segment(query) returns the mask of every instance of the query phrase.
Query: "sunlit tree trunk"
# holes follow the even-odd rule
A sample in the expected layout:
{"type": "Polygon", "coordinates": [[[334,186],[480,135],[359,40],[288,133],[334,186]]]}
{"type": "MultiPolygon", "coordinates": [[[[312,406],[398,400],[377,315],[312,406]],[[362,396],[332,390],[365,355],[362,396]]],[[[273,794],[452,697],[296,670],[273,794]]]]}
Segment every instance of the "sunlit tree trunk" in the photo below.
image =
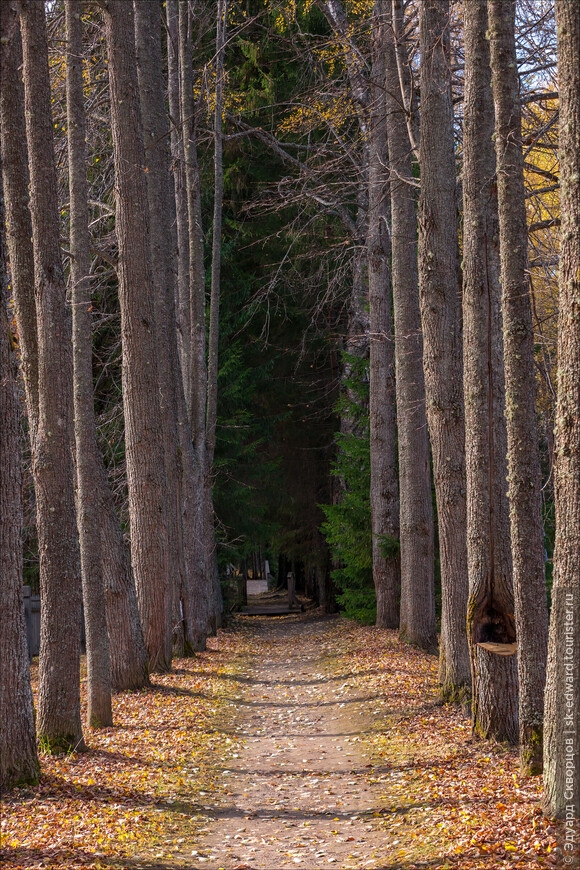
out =
{"type": "Polygon", "coordinates": [[[396,629],[399,623],[399,593],[400,571],[399,546],[399,508],[396,457],[395,387],[394,348],[391,315],[388,220],[389,205],[387,175],[387,153],[384,44],[386,0],[375,0],[372,21],[372,60],[369,133],[369,205],[367,245],[370,322],[370,372],[369,395],[370,457],[370,504],[371,508],[373,575],[377,599],[377,625],[396,629]]]}
{"type": "Polygon", "coordinates": [[[420,6],[421,76],[420,158],[421,184],[419,211],[419,281],[423,334],[427,416],[431,441],[439,530],[442,595],[440,678],[442,698],[452,700],[461,697],[471,682],[469,654],[466,631],[467,575],[464,425],[462,378],[461,316],[453,115],[449,45],[449,0],[425,0],[420,6]]]}
{"type": "Polygon", "coordinates": [[[509,2],[489,0],[489,23],[492,81],[495,112],[495,141],[497,164],[500,240],[508,449],[509,491],[516,629],[518,649],[520,762],[524,773],[539,773],[542,769],[542,736],[548,626],[541,499],[541,481],[536,404],[534,340],[527,268],[527,229],[521,134],[521,113],[515,37],[515,0],[509,2]]]}
{"type": "Polygon", "coordinates": [[[3,30],[2,57],[2,86],[0,90],[0,106],[3,177],[6,217],[6,231],[10,263],[11,285],[19,337],[20,369],[24,381],[30,440],[34,444],[38,422],[38,346],[34,289],[34,261],[31,220],[29,206],[29,177],[24,108],[24,92],[21,72],[22,52],[17,0],[0,3],[3,30]]]}
{"type": "MultiPolygon", "coordinates": [[[[23,602],[22,547],[22,481],[21,477],[19,404],[17,392],[17,369],[7,306],[9,295],[6,256],[3,194],[0,190],[0,496],[0,787],[3,791],[15,785],[33,782],[38,778],[39,768],[36,745],[31,685],[23,602]]],[[[2,58],[11,42],[9,33],[14,27],[12,16],[3,9],[0,29],[2,58]]]]}
{"type": "Polygon", "coordinates": [[[198,616],[187,603],[190,581],[187,570],[197,570],[184,555],[182,516],[182,475],[189,479],[195,474],[194,458],[190,450],[180,446],[179,426],[185,426],[185,434],[190,437],[178,355],[175,298],[175,271],[171,230],[169,219],[172,214],[169,166],[168,128],[163,94],[164,89],[161,48],[161,2],[135,4],[138,67],[142,110],[145,134],[151,228],[151,246],[154,269],[159,368],[162,399],[161,403],[168,486],[167,517],[171,556],[170,562],[174,593],[178,600],[173,608],[174,620],[179,617],[180,625],[174,627],[174,636],[184,634],[184,651],[191,652],[205,647],[204,626],[198,616]]]}
{"type": "Polygon", "coordinates": [[[171,668],[171,648],[172,590],[168,573],[167,536],[164,521],[166,490],[163,437],[158,386],[154,288],[151,260],[145,156],[137,84],[133,6],[122,0],[107,0],[104,4],[108,61],[111,95],[111,113],[116,180],[117,210],[116,228],[119,246],[119,289],[123,359],[123,398],[132,562],[144,635],[151,672],[162,672],[171,668]]]}
{"type": "MultiPolygon", "coordinates": [[[[574,0],[556,0],[555,6],[557,27],[560,124],[559,141],[561,219],[558,334],[558,396],[556,413],[555,484],[556,533],[545,703],[544,748],[544,810],[547,815],[578,819],[580,815],[580,437],[580,154],[578,146],[580,134],[580,8],[574,0]]],[[[573,852],[566,850],[565,855],[573,858],[573,852]]]]}
{"type": "Polygon", "coordinates": [[[517,698],[518,694],[516,657],[499,655],[479,646],[478,642],[508,643],[515,640],[514,610],[507,482],[507,443],[503,362],[498,203],[493,139],[494,115],[491,81],[489,43],[485,36],[488,27],[487,0],[474,0],[464,7],[465,72],[463,178],[464,223],[463,243],[464,386],[466,422],[467,534],[469,586],[468,623],[472,672],[472,716],[474,731],[480,736],[515,742],[518,734],[517,698]]]}
{"type": "MultiPolygon", "coordinates": [[[[389,159],[392,175],[390,183],[391,213],[393,304],[395,329],[395,352],[400,508],[401,589],[400,634],[402,639],[428,650],[437,649],[434,586],[434,538],[430,464],[425,404],[425,385],[422,361],[423,352],[419,300],[417,262],[417,225],[416,204],[408,129],[403,104],[394,41],[396,25],[402,30],[402,8],[399,0],[391,4],[389,0],[385,38],[385,59],[386,117],[389,159]]],[[[408,79],[409,71],[405,62],[401,69],[401,75],[408,79]]]]}
{"type": "Polygon", "coordinates": [[[161,420],[163,435],[166,478],[165,524],[168,538],[168,575],[173,597],[180,588],[180,516],[181,512],[180,465],[177,423],[177,374],[178,360],[175,309],[175,276],[170,218],[172,214],[169,165],[169,129],[165,104],[161,44],[162,0],[151,0],[147,3],[134,2],[137,68],[144,137],[150,225],[151,259],[153,265],[154,299],[161,420]]]}
{"type": "Polygon", "coordinates": [[[67,45],[66,68],[67,121],[70,222],[74,385],[74,423],[76,450],[77,508],[82,574],[85,624],[86,629],[88,722],[91,727],[106,727],[112,725],[110,658],[106,621],[105,600],[101,553],[98,475],[99,451],[94,411],[90,266],[90,245],[88,203],[88,188],[86,176],[86,128],[83,95],[83,76],[82,3],[77,0],[65,0],[67,45]]]}
{"type": "Polygon", "coordinates": [[[72,751],[84,748],[80,710],[81,570],[74,490],[74,473],[71,450],[73,439],[73,373],[70,317],[66,305],[66,286],[61,259],[57,180],[54,153],[45,9],[42,0],[28,0],[21,4],[26,127],[29,159],[39,366],[39,420],[33,451],[33,472],[37,503],[37,520],[40,561],[41,623],[37,733],[42,746],[49,751],[72,751]]]}

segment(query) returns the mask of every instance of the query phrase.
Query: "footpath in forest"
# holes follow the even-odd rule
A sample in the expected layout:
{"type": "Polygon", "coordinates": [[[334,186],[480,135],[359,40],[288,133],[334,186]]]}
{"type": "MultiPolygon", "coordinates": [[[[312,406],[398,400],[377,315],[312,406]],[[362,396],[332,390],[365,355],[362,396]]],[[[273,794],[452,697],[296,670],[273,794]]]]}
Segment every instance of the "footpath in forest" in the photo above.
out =
{"type": "Polygon", "coordinates": [[[312,612],[272,618],[240,616],[195,658],[178,660],[171,674],[155,677],[151,689],[115,695],[115,728],[89,733],[89,752],[62,758],[42,757],[43,775],[38,787],[16,790],[4,798],[2,857],[7,868],[71,868],[163,870],[182,868],[281,870],[288,867],[315,868],[478,868],[538,868],[562,866],[561,828],[540,815],[540,780],[520,777],[516,750],[472,740],[469,722],[457,708],[436,706],[437,658],[400,643],[395,633],[312,612]]]}

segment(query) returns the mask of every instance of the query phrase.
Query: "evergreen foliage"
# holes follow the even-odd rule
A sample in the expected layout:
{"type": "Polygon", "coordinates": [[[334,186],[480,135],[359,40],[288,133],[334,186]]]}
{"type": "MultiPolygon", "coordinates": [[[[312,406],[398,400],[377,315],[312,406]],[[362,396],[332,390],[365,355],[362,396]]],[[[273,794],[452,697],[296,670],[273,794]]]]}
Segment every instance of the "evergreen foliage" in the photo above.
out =
{"type": "Polygon", "coordinates": [[[338,589],[337,601],[346,616],[371,625],[376,619],[376,598],[373,580],[370,493],[370,461],[368,395],[368,375],[369,361],[345,353],[342,360],[350,373],[345,383],[346,390],[337,406],[337,411],[349,418],[353,424],[353,431],[338,433],[335,438],[337,449],[332,472],[338,483],[339,492],[336,503],[322,506],[327,519],[322,528],[335,565],[332,575],[338,589]]]}

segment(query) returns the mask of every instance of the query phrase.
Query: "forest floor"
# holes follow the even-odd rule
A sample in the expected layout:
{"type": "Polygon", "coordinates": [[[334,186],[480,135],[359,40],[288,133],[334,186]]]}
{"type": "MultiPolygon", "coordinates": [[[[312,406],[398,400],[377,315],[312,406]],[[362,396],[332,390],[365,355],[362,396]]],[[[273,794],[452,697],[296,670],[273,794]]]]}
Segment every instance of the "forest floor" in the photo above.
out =
{"type": "Polygon", "coordinates": [[[362,626],[314,612],[270,619],[240,616],[195,658],[178,660],[171,674],[155,676],[149,689],[114,696],[115,728],[89,732],[89,752],[58,758],[43,756],[41,783],[3,796],[1,857],[6,868],[116,868],[148,870],[182,868],[281,870],[285,868],[438,868],[563,868],[562,826],[541,817],[539,778],[525,779],[519,775],[517,753],[513,748],[473,740],[468,719],[457,708],[436,706],[437,662],[434,657],[399,643],[396,633],[362,626]]]}

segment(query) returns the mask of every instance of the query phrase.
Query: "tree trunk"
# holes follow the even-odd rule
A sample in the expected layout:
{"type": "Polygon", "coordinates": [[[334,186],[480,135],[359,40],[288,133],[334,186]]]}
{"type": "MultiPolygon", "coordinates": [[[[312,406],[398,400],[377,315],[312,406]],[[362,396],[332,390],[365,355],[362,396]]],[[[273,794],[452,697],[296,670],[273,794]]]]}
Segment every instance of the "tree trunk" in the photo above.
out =
{"type": "Polygon", "coordinates": [[[37,503],[37,521],[40,559],[41,623],[37,733],[42,747],[49,751],[72,751],[84,748],[80,711],[81,570],[75,507],[74,472],[71,451],[73,436],[73,371],[70,320],[66,305],[66,286],[61,262],[57,180],[53,146],[50,84],[44,3],[40,0],[29,0],[21,5],[27,137],[30,168],[32,229],[33,233],[39,369],[39,421],[33,452],[33,471],[37,503]]]}
{"type": "MultiPolygon", "coordinates": [[[[181,528],[180,462],[177,423],[177,375],[178,359],[175,308],[175,271],[173,265],[173,243],[169,218],[171,214],[169,160],[169,131],[165,106],[161,45],[161,26],[162,4],[159,0],[146,3],[134,2],[137,67],[145,146],[150,226],[151,262],[156,265],[153,271],[158,373],[167,488],[166,493],[165,514],[168,542],[168,571],[172,594],[172,608],[174,612],[173,598],[179,591],[181,585],[179,535],[181,528]]],[[[174,620],[176,614],[172,613],[172,643],[173,647],[174,620]]]]}
{"type": "Polygon", "coordinates": [[[87,659],[88,724],[92,727],[112,726],[111,679],[101,552],[98,482],[99,451],[94,411],[92,360],[92,336],[88,194],[86,174],[86,128],[83,95],[83,80],[82,1],[68,0],[65,4],[67,45],[66,76],[70,226],[74,378],[74,424],[76,448],[77,510],[82,573],[87,659]]]}
{"type": "Polygon", "coordinates": [[[186,405],[190,408],[191,398],[191,323],[190,316],[189,255],[188,219],[180,87],[179,64],[179,15],[178,0],[166,0],[168,40],[168,95],[170,116],[172,121],[171,134],[171,146],[174,182],[175,206],[175,234],[177,246],[177,295],[176,293],[179,352],[186,405]]]}
{"type": "MultiPolygon", "coordinates": [[[[396,60],[393,30],[401,29],[402,4],[396,0],[392,5],[392,18],[387,20],[385,47],[386,79],[386,117],[390,166],[393,171],[390,183],[391,213],[393,303],[395,330],[395,350],[400,506],[401,587],[400,638],[428,650],[437,650],[434,586],[434,536],[429,453],[425,404],[425,384],[422,361],[423,350],[418,290],[416,197],[414,193],[409,134],[401,97],[401,86],[396,60]]],[[[402,74],[408,79],[409,73],[406,63],[402,68],[402,74]]],[[[410,88],[405,79],[402,87],[410,88]]]]}
{"type": "Polygon", "coordinates": [[[151,672],[164,672],[171,668],[172,589],[168,573],[167,534],[163,524],[166,490],[163,441],[158,383],[154,301],[154,284],[152,276],[145,160],[137,84],[133,7],[122,0],[107,0],[105,7],[106,36],[111,95],[111,113],[116,180],[117,216],[116,222],[119,250],[119,288],[123,358],[123,398],[125,418],[125,437],[132,561],[145,640],[151,672]]]}
{"type": "Polygon", "coordinates": [[[190,380],[191,384],[191,402],[189,409],[191,432],[198,465],[202,475],[202,498],[199,520],[202,526],[190,530],[193,541],[201,542],[202,550],[197,556],[205,574],[208,625],[207,634],[215,633],[218,621],[217,585],[214,567],[215,563],[215,543],[211,486],[206,474],[206,426],[207,378],[205,328],[205,276],[203,252],[203,235],[201,217],[201,184],[197,156],[196,131],[196,110],[193,87],[191,26],[189,3],[179,0],[179,33],[180,75],[186,184],[189,231],[189,277],[191,340],[190,380]]]}
{"type": "Polygon", "coordinates": [[[0,101],[2,155],[2,168],[6,213],[6,231],[10,263],[11,281],[19,341],[20,368],[24,381],[30,440],[34,444],[38,422],[38,345],[34,291],[34,261],[31,218],[29,208],[29,177],[24,108],[24,92],[21,72],[22,52],[17,0],[1,3],[3,44],[0,101]]]}
{"type": "Polygon", "coordinates": [[[548,626],[541,499],[541,479],[536,408],[536,380],[534,354],[534,340],[527,268],[527,229],[521,134],[521,113],[515,39],[515,2],[489,0],[489,21],[492,82],[496,118],[495,137],[497,161],[500,237],[508,448],[509,490],[516,631],[518,646],[520,759],[523,773],[534,774],[542,771],[542,733],[548,626]]]}
{"type": "Polygon", "coordinates": [[[421,166],[421,188],[419,212],[419,283],[424,345],[424,366],[428,420],[432,451],[439,529],[442,599],[440,681],[442,698],[448,700],[462,697],[471,680],[469,654],[466,631],[467,575],[464,431],[464,414],[462,380],[461,314],[456,203],[455,163],[449,46],[449,0],[425,0],[420,6],[421,72],[420,162],[421,166]]]}
{"type": "MultiPolygon", "coordinates": [[[[556,535],[545,703],[544,750],[544,810],[547,815],[567,818],[566,830],[573,834],[573,818],[580,819],[580,452],[578,448],[580,441],[580,157],[578,146],[580,131],[580,9],[574,0],[555,0],[558,45],[558,72],[561,122],[559,137],[561,233],[560,254],[558,343],[558,396],[556,412],[555,489],[556,535]]],[[[566,839],[565,855],[573,860],[573,844],[579,840],[566,839]]]]}
{"type": "Polygon", "coordinates": [[[227,0],[218,0],[216,19],[216,73],[214,127],[214,199],[210,312],[208,351],[205,476],[206,506],[206,560],[212,583],[216,628],[221,622],[222,603],[217,558],[213,502],[213,464],[215,449],[217,414],[218,377],[219,316],[220,294],[223,191],[223,137],[222,128],[224,67],[227,21],[227,0]]]}
{"type": "Polygon", "coordinates": [[[184,625],[184,620],[192,618],[191,608],[184,608],[184,588],[189,583],[188,572],[196,569],[184,555],[182,516],[182,474],[194,475],[192,451],[180,447],[179,425],[184,425],[190,438],[178,356],[175,302],[175,269],[172,255],[173,247],[168,215],[172,213],[169,168],[168,127],[163,96],[164,91],[161,48],[161,2],[144,4],[137,1],[134,5],[136,18],[137,56],[142,110],[147,148],[149,201],[150,205],[152,261],[156,264],[155,276],[156,322],[158,326],[158,357],[162,399],[161,403],[168,487],[167,513],[172,585],[181,608],[174,606],[174,620],[179,615],[180,625],[174,627],[173,635],[184,635],[184,653],[205,648],[203,627],[195,616],[193,625],[184,625]],[[187,462],[193,467],[185,468],[187,462]]]}
{"type": "Polygon", "coordinates": [[[467,535],[469,588],[468,621],[472,675],[472,717],[474,732],[483,737],[517,741],[517,668],[515,658],[496,654],[478,646],[478,642],[514,642],[512,566],[507,488],[507,438],[505,417],[498,208],[493,136],[494,122],[489,46],[485,36],[488,27],[487,0],[474,0],[466,5],[464,18],[465,72],[463,176],[464,224],[463,259],[464,383],[466,423],[467,535]]]}
{"type": "MultiPolygon", "coordinates": [[[[39,768],[35,738],[34,717],[23,602],[22,570],[22,489],[20,453],[20,431],[17,389],[17,371],[7,306],[9,295],[6,256],[3,194],[0,187],[0,418],[0,467],[2,471],[0,478],[0,699],[0,787],[3,792],[15,785],[35,782],[38,778],[39,768]]],[[[8,27],[14,26],[9,13],[6,18],[3,7],[0,31],[2,39],[2,59],[10,41],[8,27]]]]}
{"type": "Polygon", "coordinates": [[[193,87],[191,24],[188,0],[179,0],[179,41],[181,97],[189,234],[189,258],[190,270],[189,277],[191,340],[191,403],[189,407],[192,434],[197,455],[203,467],[205,460],[205,420],[207,393],[207,378],[205,336],[205,278],[203,250],[203,234],[201,218],[201,186],[197,156],[196,131],[196,110],[193,87]]]}
{"type": "Polygon", "coordinates": [[[144,641],[130,556],[117,515],[102,456],[99,468],[99,482],[101,526],[101,554],[105,587],[107,628],[109,640],[112,689],[116,691],[140,689],[149,684],[147,648],[144,641]]]}
{"type": "Polygon", "coordinates": [[[372,23],[372,51],[371,96],[369,131],[369,207],[367,243],[370,320],[370,376],[369,409],[370,443],[370,505],[371,509],[373,576],[377,598],[377,625],[395,629],[399,624],[399,585],[400,581],[398,485],[396,463],[395,381],[394,354],[391,313],[388,223],[389,198],[386,174],[387,154],[385,91],[384,80],[385,0],[375,0],[372,23]]]}

